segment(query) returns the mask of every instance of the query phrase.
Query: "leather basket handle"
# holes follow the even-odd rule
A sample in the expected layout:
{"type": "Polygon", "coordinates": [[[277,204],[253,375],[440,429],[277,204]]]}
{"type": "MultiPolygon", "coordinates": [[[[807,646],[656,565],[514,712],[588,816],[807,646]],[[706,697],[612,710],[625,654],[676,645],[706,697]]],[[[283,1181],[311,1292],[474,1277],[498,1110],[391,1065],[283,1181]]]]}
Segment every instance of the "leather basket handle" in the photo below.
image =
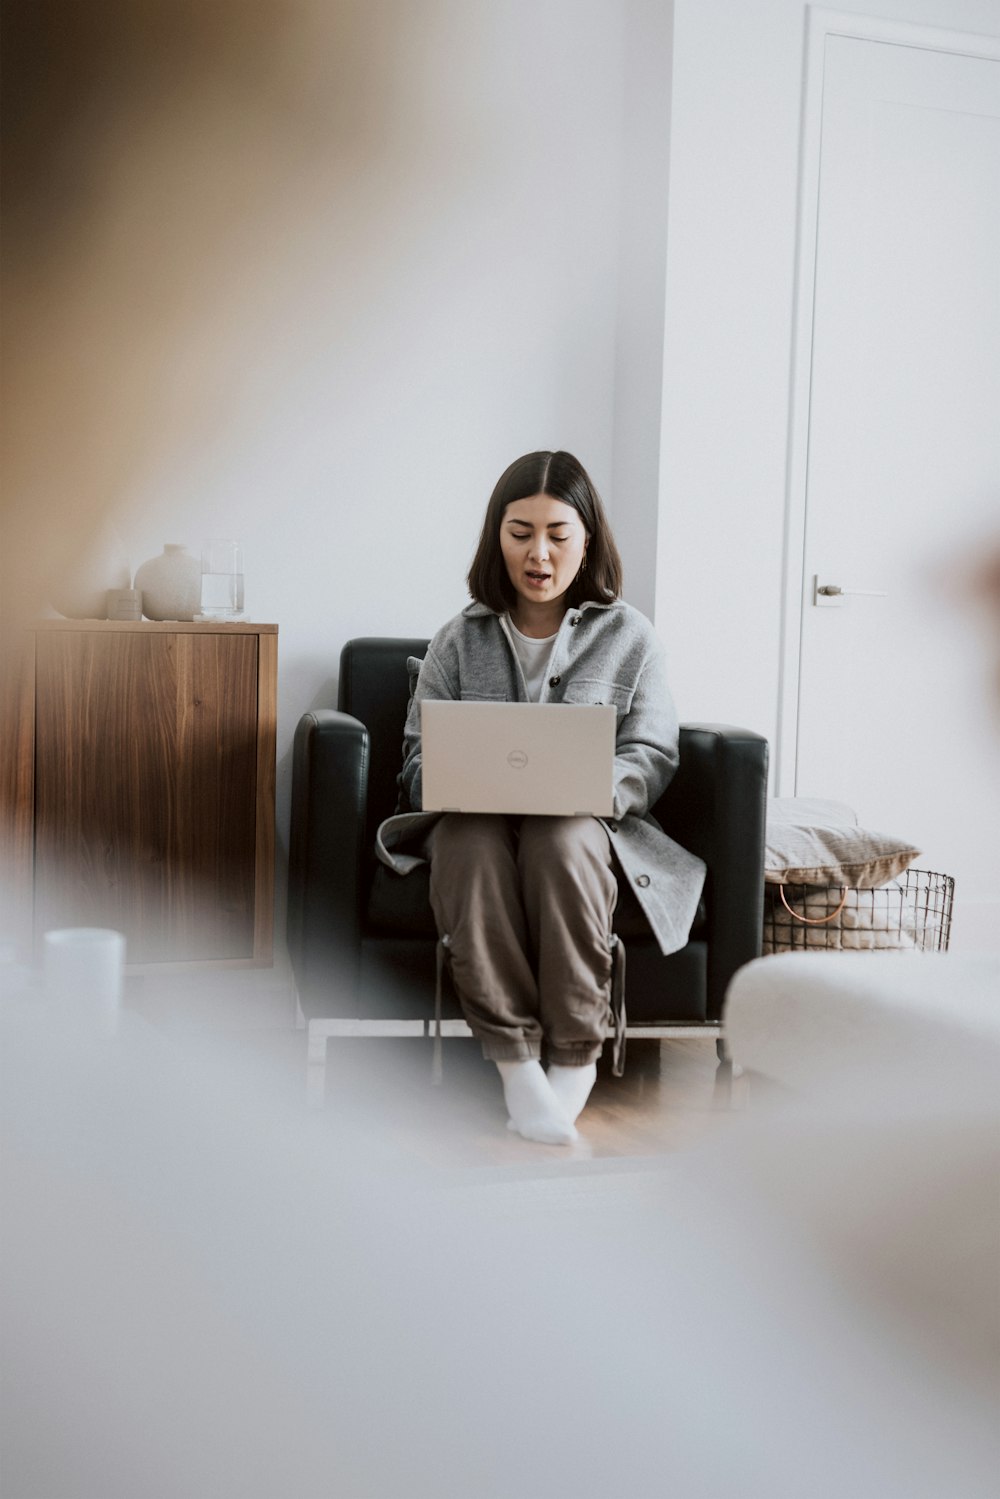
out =
{"type": "Polygon", "coordinates": [[[785,888],[782,883],[779,887],[779,894],[783,905],[794,920],[804,924],[814,925],[825,924],[831,921],[840,914],[845,905],[849,887],[842,887],[842,896],[839,904],[834,911],[823,917],[817,918],[809,918],[796,913],[789,904],[785,896],[785,888]]]}

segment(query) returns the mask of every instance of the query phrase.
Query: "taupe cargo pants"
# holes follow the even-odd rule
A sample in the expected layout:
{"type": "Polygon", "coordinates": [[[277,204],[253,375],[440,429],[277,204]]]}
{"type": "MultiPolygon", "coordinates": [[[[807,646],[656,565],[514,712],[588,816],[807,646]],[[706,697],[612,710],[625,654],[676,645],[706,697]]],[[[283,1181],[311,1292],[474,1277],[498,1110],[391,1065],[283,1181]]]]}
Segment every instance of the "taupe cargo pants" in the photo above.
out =
{"type": "Polygon", "coordinates": [[[562,1065],[587,1065],[599,1056],[611,1022],[612,923],[618,892],[609,837],[596,818],[445,814],[430,833],[430,898],[440,936],[448,949],[453,980],[466,1019],[487,1058],[495,1060],[538,1058],[545,1038],[548,1059],[562,1065]]]}

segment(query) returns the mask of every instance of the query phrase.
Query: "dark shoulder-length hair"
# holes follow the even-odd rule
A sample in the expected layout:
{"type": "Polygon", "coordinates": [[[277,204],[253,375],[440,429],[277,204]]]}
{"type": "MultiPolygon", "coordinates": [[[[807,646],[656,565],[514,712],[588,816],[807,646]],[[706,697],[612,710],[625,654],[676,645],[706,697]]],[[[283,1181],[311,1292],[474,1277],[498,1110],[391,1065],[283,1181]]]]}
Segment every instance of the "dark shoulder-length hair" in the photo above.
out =
{"type": "Polygon", "coordinates": [[[503,472],[489,500],[476,553],[467,579],[472,598],[500,614],[511,609],[517,596],[508,576],[500,544],[500,529],[506,507],[513,501],[544,494],[572,506],[580,516],[589,538],[585,567],[567,590],[570,608],[589,600],[607,604],[619,597],[622,585],[621,559],[598,492],[580,462],[567,451],[537,451],[518,458],[503,472]]]}

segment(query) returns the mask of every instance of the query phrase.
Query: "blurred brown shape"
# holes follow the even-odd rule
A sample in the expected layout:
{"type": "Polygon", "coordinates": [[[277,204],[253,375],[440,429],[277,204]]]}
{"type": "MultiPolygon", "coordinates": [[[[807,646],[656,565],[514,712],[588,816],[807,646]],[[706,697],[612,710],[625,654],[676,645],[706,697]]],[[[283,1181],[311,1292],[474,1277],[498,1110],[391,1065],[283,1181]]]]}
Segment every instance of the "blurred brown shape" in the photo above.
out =
{"type": "Polygon", "coordinates": [[[223,424],[234,390],[267,333],[278,327],[290,284],[299,297],[329,268],[307,243],[309,226],[380,147],[401,58],[391,35],[406,7],[392,0],[373,17],[364,0],[212,0],[9,0],[2,13],[4,240],[0,276],[4,338],[0,393],[4,411],[0,543],[0,884],[19,777],[17,746],[23,624],[46,606],[52,589],[112,514],[168,455],[182,453],[223,424]]]}
{"type": "MultiPolygon", "coordinates": [[[[198,5],[194,0],[14,0],[3,10],[4,90],[3,111],[4,250],[0,286],[4,317],[3,560],[0,564],[0,606],[6,619],[38,610],[50,583],[145,472],[219,426],[233,386],[254,355],[262,305],[278,320],[287,283],[301,281],[302,242],[310,223],[346,180],[356,180],[386,126],[399,56],[388,41],[402,7],[394,0],[374,17],[361,0],[259,0],[198,5]]],[[[322,275],[317,256],[307,266],[322,275]]]]}

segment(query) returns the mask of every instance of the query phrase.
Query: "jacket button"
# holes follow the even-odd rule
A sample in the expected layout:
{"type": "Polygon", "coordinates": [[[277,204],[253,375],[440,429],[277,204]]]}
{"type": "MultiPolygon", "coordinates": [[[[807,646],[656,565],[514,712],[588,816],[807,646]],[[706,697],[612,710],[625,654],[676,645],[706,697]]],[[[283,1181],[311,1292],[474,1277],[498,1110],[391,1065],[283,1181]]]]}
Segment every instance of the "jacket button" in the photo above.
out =
{"type": "Polygon", "coordinates": [[[561,680],[561,676],[557,674],[550,677],[548,686],[553,687],[558,686],[561,680]]]}
{"type": "Polygon", "coordinates": [[[575,615],[570,617],[569,623],[570,627],[574,627],[579,624],[581,616],[575,615]]]}
{"type": "Polygon", "coordinates": [[[608,820],[607,826],[611,832],[616,833],[619,829],[619,825],[617,821],[613,820],[608,820]]]}
{"type": "Polygon", "coordinates": [[[649,886],[650,882],[649,875],[642,874],[636,877],[636,885],[641,888],[645,888],[649,886]]]}

